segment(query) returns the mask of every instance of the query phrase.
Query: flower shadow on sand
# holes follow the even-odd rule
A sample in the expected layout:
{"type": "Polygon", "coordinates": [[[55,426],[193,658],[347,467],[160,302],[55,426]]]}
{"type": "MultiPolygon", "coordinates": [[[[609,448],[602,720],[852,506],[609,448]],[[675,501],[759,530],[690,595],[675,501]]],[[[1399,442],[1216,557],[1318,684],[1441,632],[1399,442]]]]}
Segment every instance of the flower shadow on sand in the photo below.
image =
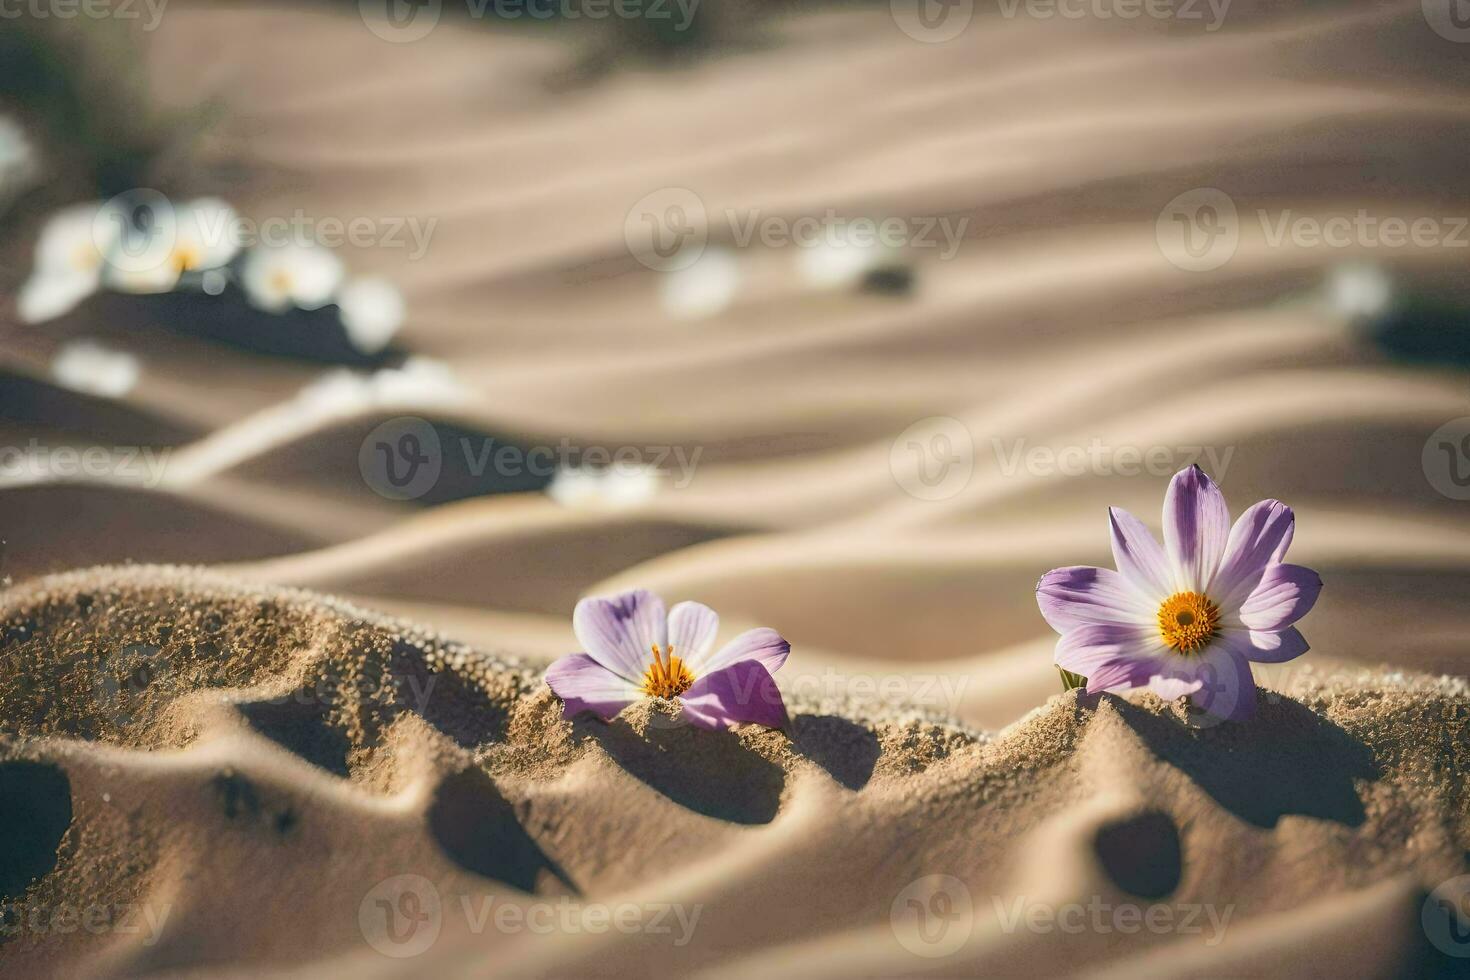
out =
{"type": "MultiPolygon", "coordinates": [[[[735,823],[754,825],[769,823],[777,815],[787,772],[732,732],[701,730],[655,710],[648,713],[648,723],[619,719],[607,724],[585,717],[575,722],[579,735],[593,739],[624,770],[679,805],[706,816],[735,823]]],[[[843,719],[830,716],[795,716],[791,750],[813,762],[844,787],[855,792],[867,784],[880,753],[876,737],[870,730],[843,719]]]]}
{"type": "Polygon", "coordinates": [[[1299,815],[1337,822],[1350,827],[1360,826],[1367,817],[1354,781],[1378,779],[1380,773],[1370,748],[1344,729],[1291,698],[1263,693],[1253,722],[1194,729],[1167,715],[1161,715],[1116,697],[1104,696],[1155,756],[1188,775],[1201,789],[1242,820],[1261,828],[1274,828],[1283,815],[1299,815]]]}
{"type": "Polygon", "coordinates": [[[880,753],[876,735],[867,728],[837,716],[823,715],[794,716],[795,750],[820,767],[845,788],[854,791],[861,790],[869,780],[880,753]]]}
{"type": "Polygon", "coordinates": [[[428,814],[429,830],[447,855],[466,870],[510,885],[527,893],[538,893],[538,881],[548,874],[559,881],[567,891],[577,895],[578,889],[562,868],[543,851],[522,825],[512,804],[502,795],[492,779],[482,769],[470,768],[449,776],[437,787],[428,814]]]}
{"type": "Polygon", "coordinates": [[[704,731],[653,710],[646,728],[636,727],[623,717],[607,724],[584,716],[574,723],[579,735],[592,738],[622,769],[679,805],[703,815],[730,822],[750,825],[767,824],[776,817],[786,777],[783,768],[756,752],[730,731],[704,731]]]}

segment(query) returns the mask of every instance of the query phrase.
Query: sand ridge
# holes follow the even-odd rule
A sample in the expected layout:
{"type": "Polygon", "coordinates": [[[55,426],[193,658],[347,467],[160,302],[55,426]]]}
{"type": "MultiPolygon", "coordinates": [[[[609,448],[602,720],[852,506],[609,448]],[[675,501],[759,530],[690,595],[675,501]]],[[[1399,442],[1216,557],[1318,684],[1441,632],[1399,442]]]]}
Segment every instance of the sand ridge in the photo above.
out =
{"type": "MultiPolygon", "coordinates": [[[[182,567],[133,566],[71,572],[10,588],[0,611],[4,640],[0,701],[6,728],[0,775],[28,765],[27,788],[63,773],[66,789],[28,795],[68,801],[72,815],[50,856],[56,866],[7,900],[41,908],[88,901],[169,911],[150,944],[113,934],[86,945],[28,933],[0,946],[21,971],[202,969],[211,961],[271,968],[317,961],[342,969],[387,969],[355,921],[361,903],[377,884],[406,872],[423,876],[444,896],[498,896],[511,903],[671,902],[702,909],[693,944],[675,948],[654,935],[561,937],[479,930],[449,902],[441,908],[443,932],[413,965],[469,975],[496,963],[519,975],[613,974],[641,963],[654,974],[751,961],[834,932],[861,938],[829,949],[828,974],[863,949],[863,973],[1040,968],[1064,955],[1114,956],[1107,934],[1045,938],[1004,928],[1009,902],[1104,894],[1119,902],[1229,905],[1240,929],[1263,927],[1275,910],[1397,881],[1416,902],[1436,882],[1464,870],[1470,813],[1463,777],[1470,754],[1470,691],[1462,680],[1398,673],[1298,674],[1288,692],[1262,692],[1259,719],[1248,726],[1190,727],[1181,705],[1140,698],[1056,696],[1002,732],[987,733],[898,704],[793,701],[791,734],[748,727],[717,735],[686,726],[648,703],[611,722],[565,721],[537,669],[511,652],[482,652],[349,603],[182,567]],[[973,897],[976,927],[967,942],[934,964],[909,952],[873,893],[893,894],[934,872],[951,876],[973,897]],[[226,907],[250,907],[250,926],[223,914],[226,907]]],[[[1396,963],[1426,954],[1406,935],[1396,963]]]]}

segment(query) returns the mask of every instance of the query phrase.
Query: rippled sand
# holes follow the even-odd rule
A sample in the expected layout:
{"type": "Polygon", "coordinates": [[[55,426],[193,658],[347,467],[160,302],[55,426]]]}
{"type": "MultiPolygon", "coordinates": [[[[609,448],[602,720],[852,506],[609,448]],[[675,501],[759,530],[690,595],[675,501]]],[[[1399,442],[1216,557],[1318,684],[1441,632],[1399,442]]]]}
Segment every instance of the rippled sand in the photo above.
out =
{"type": "Polygon", "coordinates": [[[1425,469],[1426,439],[1470,407],[1465,375],[1388,361],[1324,300],[1319,285],[1345,259],[1382,260],[1410,287],[1463,296],[1464,250],[1277,247],[1256,215],[1470,214],[1463,176],[1470,60],[1427,29],[1418,3],[1236,7],[1221,30],[982,17],[946,46],[906,38],[883,7],[785,16],[739,53],[667,71],[634,66],[568,89],[565,44],[446,24],[418,44],[383,45],[348,12],[208,8],[178,3],[146,41],[157,92],[181,104],[217,96],[224,109],[197,154],[249,179],[233,197],[244,213],[436,218],[426,255],[369,248],[350,261],[402,284],[411,313],[400,344],[451,366],[465,389],[329,405],[300,395],[324,367],[204,341],[107,297],[42,330],[0,321],[6,444],[146,446],[166,456],[157,480],[136,467],[81,484],[9,479],[0,489],[6,592],[0,718],[5,830],[39,827],[15,848],[26,908],[131,907],[140,930],[0,935],[6,976],[99,972],[576,975],[1401,975],[1451,967],[1420,921],[1428,890],[1469,870],[1470,812],[1464,795],[1470,522],[1425,469]],[[1314,650],[1298,662],[1257,672],[1266,689],[1251,725],[1189,728],[1178,704],[1061,695],[1032,589],[1054,565],[1108,562],[1104,507],[1121,504],[1154,523],[1168,474],[1197,458],[1219,479],[1233,509],[1278,496],[1299,515],[1292,559],[1319,569],[1327,588],[1302,627],[1314,650]],[[727,630],[770,624],[795,645],[780,679],[794,711],[792,732],[697,733],[646,710],[609,725],[562,722],[539,671],[573,644],[568,615],[578,596],[636,584],[717,607],[727,630]],[[914,250],[912,295],[817,291],[801,283],[789,248],[747,248],[735,305],[703,322],[676,321],[659,306],[660,275],[628,256],[624,222],[640,198],[670,186],[696,190],[724,246],[738,215],[889,214],[969,219],[954,257],[914,250]],[[536,492],[457,500],[485,438],[699,454],[691,481],[624,509],[564,508],[536,492]],[[445,434],[442,485],[415,505],[376,495],[359,473],[359,447],[381,423],[410,414],[445,434]],[[1224,189],[1244,216],[1235,257],[1209,275],[1178,269],[1160,252],[1155,221],[1170,199],[1201,185],[1224,189]],[[47,379],[54,350],[81,335],[139,355],[142,378],[120,404],[59,390],[47,379]],[[1099,905],[1170,908],[1168,929],[1036,929],[1015,915],[1099,905]],[[638,929],[530,928],[537,916],[636,906],[638,929]],[[939,493],[923,480],[934,433],[959,437],[962,476],[939,493]],[[410,920],[436,925],[426,949],[394,944],[410,920]],[[1156,450],[1156,472],[1117,473],[1119,460],[1156,450]],[[1101,457],[1071,473],[1029,452],[1101,457]],[[522,926],[497,925],[500,903],[522,909],[522,926]]]}

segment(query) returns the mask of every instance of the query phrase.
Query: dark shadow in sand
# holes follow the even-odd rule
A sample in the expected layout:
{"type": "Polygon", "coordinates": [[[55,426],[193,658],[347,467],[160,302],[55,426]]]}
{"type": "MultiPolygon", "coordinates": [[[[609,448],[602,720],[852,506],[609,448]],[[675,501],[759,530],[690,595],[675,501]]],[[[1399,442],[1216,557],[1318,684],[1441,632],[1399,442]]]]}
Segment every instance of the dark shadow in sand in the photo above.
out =
{"type": "Polygon", "coordinates": [[[869,729],[840,717],[803,715],[793,718],[795,750],[822,768],[838,782],[849,790],[860,791],[869,780],[880,753],[876,735],[869,729]]]}
{"type": "Polygon", "coordinates": [[[149,295],[102,293],[90,298],[85,304],[90,310],[90,322],[118,322],[144,324],[254,353],[306,361],[369,369],[384,366],[402,358],[403,350],[392,347],[371,354],[360,351],[350,342],[335,304],[312,310],[293,309],[279,314],[254,308],[239,288],[231,284],[217,297],[189,290],[149,295]]]}
{"type": "Polygon", "coordinates": [[[237,708],[254,730],[317,766],[344,778],[350,774],[348,760],[351,744],[345,734],[331,722],[329,709],[317,691],[311,688],[303,688],[276,699],[239,704],[237,708]]]}
{"type": "MultiPolygon", "coordinates": [[[[0,899],[7,902],[20,899],[32,881],[45,875],[56,867],[61,841],[72,820],[72,807],[69,779],[61,769],[52,764],[28,761],[0,762],[0,899]]],[[[0,942],[10,932],[0,928],[0,942]]]]}
{"type": "Polygon", "coordinates": [[[289,837],[300,822],[300,813],[291,805],[278,806],[247,777],[231,768],[218,771],[210,780],[209,787],[222,814],[229,820],[257,826],[281,838],[289,837]]]}
{"type": "Polygon", "coordinates": [[[1435,297],[1412,296],[1401,301],[1372,321],[1368,329],[1369,339],[1383,351],[1401,361],[1438,366],[1470,367],[1470,309],[1435,297]]]}
{"type": "Polygon", "coordinates": [[[1107,823],[1098,828],[1092,844],[1099,861],[1110,878],[1122,889],[1136,896],[1155,900],[1164,898],[1176,889],[1182,876],[1182,851],[1177,827],[1168,813],[1151,810],[1127,818],[1107,823]]]}
{"type": "Polygon", "coordinates": [[[784,769],[750,750],[728,731],[716,732],[695,728],[665,716],[654,716],[659,719],[641,735],[621,720],[606,724],[585,717],[574,722],[578,733],[593,738],[623,769],[679,805],[706,816],[735,823],[753,825],[768,823],[776,817],[785,780],[784,769]]]}
{"type": "Polygon", "coordinates": [[[503,737],[508,721],[506,711],[468,678],[453,670],[431,671],[425,661],[423,651],[407,642],[397,641],[387,661],[387,676],[379,678],[378,690],[393,690],[392,709],[384,713],[381,722],[385,724],[400,711],[408,710],[417,713],[427,722],[465,748],[474,748],[503,737]]]}
{"type": "Polygon", "coordinates": [[[438,786],[428,813],[429,827],[435,839],[448,856],[460,866],[472,872],[510,885],[524,892],[535,892],[542,873],[549,873],[575,894],[579,891],[561,867],[546,854],[522,826],[511,803],[504,798],[491,778],[483,770],[471,768],[449,776],[438,786]]]}
{"type": "Polygon", "coordinates": [[[1282,696],[1276,700],[1260,697],[1256,716],[1246,723],[1223,723],[1209,728],[1191,728],[1172,717],[1161,716],[1117,698],[1108,699],[1156,756],[1189,775],[1202,790],[1243,820],[1260,827],[1273,828],[1283,815],[1304,815],[1357,827],[1365,820],[1365,812],[1353,781],[1378,779],[1379,771],[1369,748],[1340,727],[1292,699],[1282,696]]]}

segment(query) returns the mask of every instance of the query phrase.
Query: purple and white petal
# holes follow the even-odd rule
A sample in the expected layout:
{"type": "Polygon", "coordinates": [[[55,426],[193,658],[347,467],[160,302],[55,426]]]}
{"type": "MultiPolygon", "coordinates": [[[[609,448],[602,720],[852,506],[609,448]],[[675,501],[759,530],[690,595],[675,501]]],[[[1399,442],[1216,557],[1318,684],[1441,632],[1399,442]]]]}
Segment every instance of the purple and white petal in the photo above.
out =
{"type": "Polygon", "coordinates": [[[1236,611],[1260,582],[1268,567],[1284,553],[1293,533],[1294,515],[1291,508],[1277,500],[1267,499],[1252,505],[1237,520],[1231,530],[1224,557],[1211,590],[1212,597],[1227,615],[1236,611]]]}
{"type": "Polygon", "coordinates": [[[561,657],[548,668],[545,678],[554,693],[564,701],[563,717],[569,719],[584,711],[591,711],[605,720],[615,717],[621,709],[644,695],[640,688],[623,679],[587,654],[577,653],[561,657]]]}
{"type": "Polygon", "coordinates": [[[1219,719],[1242,721],[1252,716],[1256,706],[1256,687],[1248,661],[1233,650],[1229,644],[1213,643],[1202,655],[1192,658],[1195,676],[1200,682],[1199,688],[1190,694],[1191,700],[1196,707],[1219,719]]]}
{"type": "Polygon", "coordinates": [[[1146,526],[1129,512],[1113,506],[1109,511],[1112,549],[1117,570],[1142,597],[1158,602],[1177,591],[1174,571],[1165,553],[1146,526]]]}
{"type": "Polygon", "coordinates": [[[625,680],[639,684],[652,658],[651,646],[655,643],[662,647],[667,645],[667,624],[663,599],[645,590],[633,590],[611,597],[588,597],[578,602],[573,615],[573,628],[578,640],[592,658],[625,680]]]}
{"type": "Polygon", "coordinates": [[[1300,632],[1294,626],[1274,631],[1233,629],[1224,631],[1217,643],[1226,646],[1239,656],[1251,661],[1261,663],[1280,663],[1292,660],[1309,650],[1309,646],[1300,632]]]}
{"type": "Polygon", "coordinates": [[[1301,566],[1279,563],[1269,566],[1259,583],[1240,607],[1240,618],[1243,624],[1253,630],[1281,630],[1297,621],[1313,607],[1322,587],[1321,579],[1315,571],[1301,566]]]}
{"type": "Polygon", "coordinates": [[[1042,577],[1037,586],[1037,601],[1044,619],[1059,633],[1084,624],[1115,623],[1148,624],[1156,614],[1157,603],[1146,602],[1117,571],[1089,566],[1072,566],[1052,570],[1042,577]]]}
{"type": "MultiPolygon", "coordinates": [[[[1120,659],[1107,662],[1097,667],[1087,678],[1086,693],[1090,695],[1106,692],[1120,693],[1149,686],[1158,676],[1159,664],[1143,659],[1120,659]]],[[[1198,684],[1178,693],[1188,693],[1196,688],[1198,684]]],[[[1161,696],[1174,697],[1179,695],[1166,695],[1160,692],[1161,696]]]]}
{"type": "Polygon", "coordinates": [[[668,637],[675,653],[687,664],[703,660],[713,646],[719,628],[719,617],[712,608],[696,602],[687,601],[676,604],[670,611],[668,622],[668,637]]]}
{"type": "Polygon", "coordinates": [[[1178,584],[1185,590],[1203,593],[1208,590],[1224,553],[1231,526],[1228,509],[1223,494],[1199,466],[1191,466],[1175,475],[1166,492],[1163,511],[1163,528],[1166,552],[1176,572],[1178,584]]]}
{"type": "Polygon", "coordinates": [[[789,727],[789,719],[781,694],[770,673],[760,661],[745,659],[728,667],[699,677],[680,698],[683,716],[696,726],[712,730],[721,730],[738,723],[752,723],[774,728],[789,727]]]}
{"type": "MultiPolygon", "coordinates": [[[[1058,666],[1091,679],[1094,674],[1104,667],[1122,661],[1148,664],[1162,657],[1167,649],[1161,640],[1157,629],[1145,626],[1122,624],[1087,624],[1068,630],[1056,643],[1055,660],[1058,666]]],[[[1089,693],[1096,692],[1089,682],[1089,693]]]]}
{"type": "Polygon", "coordinates": [[[785,662],[790,651],[790,643],[773,629],[763,627],[750,630],[738,635],[713,654],[701,657],[692,662],[686,661],[696,677],[724,669],[742,661],[753,661],[762,664],[768,672],[774,674],[785,662]]]}

